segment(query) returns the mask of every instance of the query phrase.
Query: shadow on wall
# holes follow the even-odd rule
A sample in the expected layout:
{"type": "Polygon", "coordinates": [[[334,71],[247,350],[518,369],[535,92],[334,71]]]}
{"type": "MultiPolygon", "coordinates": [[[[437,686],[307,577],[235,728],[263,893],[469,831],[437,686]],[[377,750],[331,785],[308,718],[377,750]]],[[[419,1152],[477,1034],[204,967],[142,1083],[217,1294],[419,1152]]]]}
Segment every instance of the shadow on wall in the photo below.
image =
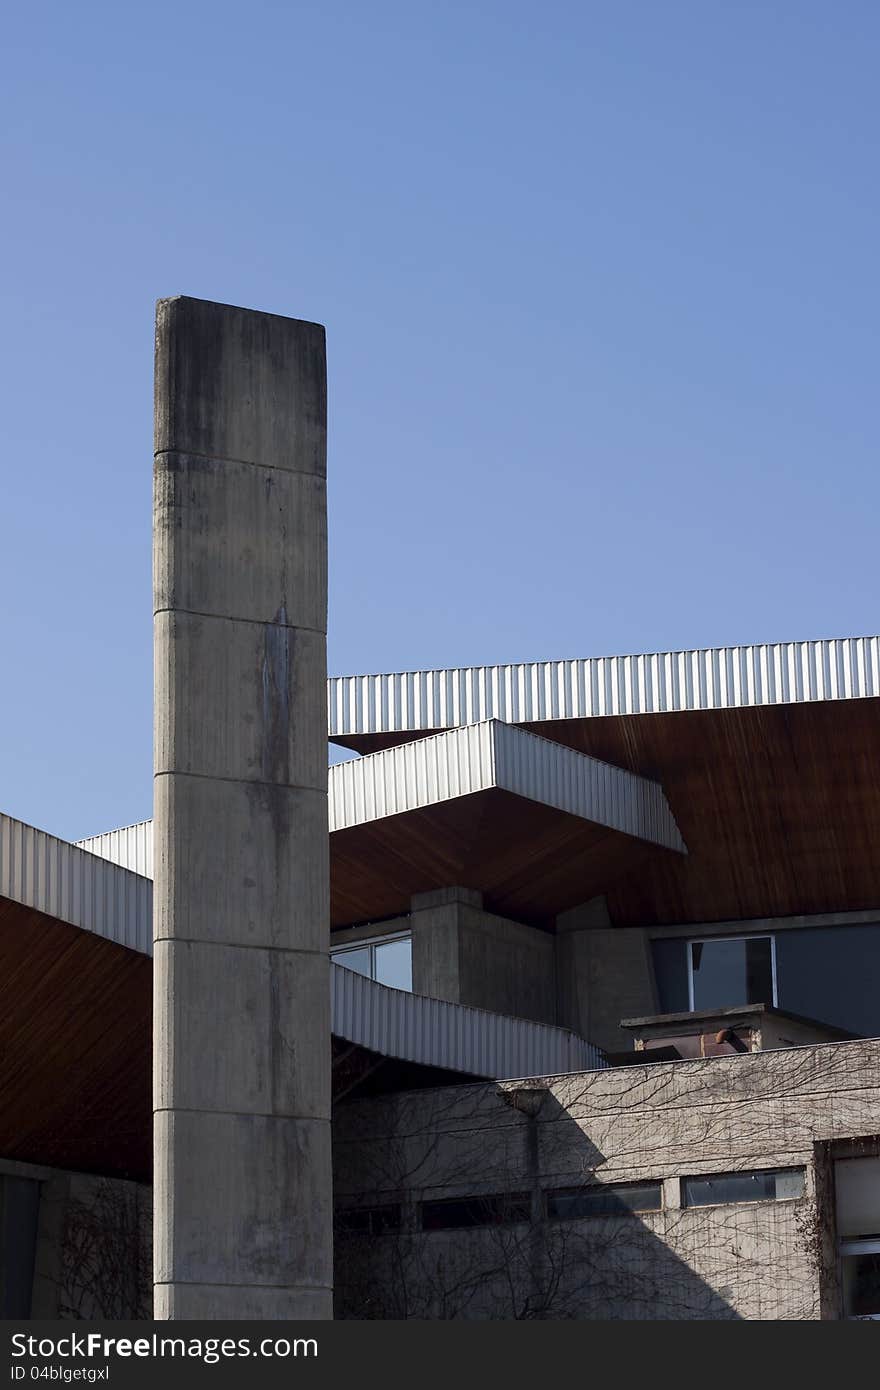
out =
{"type": "Polygon", "coordinates": [[[630,1184],[610,1192],[600,1181],[605,1158],[551,1092],[542,1092],[539,1120],[482,1087],[395,1096],[338,1108],[335,1153],[337,1208],[335,1243],[336,1318],[347,1319],[613,1320],[738,1319],[725,1285],[712,1287],[671,1247],[681,1221],[692,1213],[662,1210],[657,1183],[630,1184]],[[548,1166],[549,1154],[564,1154],[564,1169],[548,1166]],[[656,1202],[655,1211],[637,1208],[656,1202]]]}
{"type": "Polygon", "coordinates": [[[128,1181],[84,1174],[56,1172],[51,1177],[19,1183],[38,1194],[29,1235],[32,1259],[4,1246],[4,1256],[19,1256],[3,1273],[17,1272],[27,1279],[27,1290],[22,1289],[16,1316],[53,1320],[148,1319],[152,1316],[152,1193],[150,1187],[128,1181]]]}

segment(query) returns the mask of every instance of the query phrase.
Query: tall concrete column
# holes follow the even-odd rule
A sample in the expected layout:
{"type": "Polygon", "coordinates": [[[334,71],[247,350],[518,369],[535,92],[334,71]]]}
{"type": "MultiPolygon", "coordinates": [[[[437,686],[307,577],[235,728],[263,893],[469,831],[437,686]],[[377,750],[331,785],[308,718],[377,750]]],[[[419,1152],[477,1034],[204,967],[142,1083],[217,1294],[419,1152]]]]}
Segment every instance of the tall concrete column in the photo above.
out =
{"type": "Polygon", "coordinates": [[[156,330],[154,558],[155,754],[154,1022],[155,1314],[156,1318],[330,1318],[332,1262],[326,676],[326,382],[324,328],[318,325],[182,297],[158,302],[156,330]]]}

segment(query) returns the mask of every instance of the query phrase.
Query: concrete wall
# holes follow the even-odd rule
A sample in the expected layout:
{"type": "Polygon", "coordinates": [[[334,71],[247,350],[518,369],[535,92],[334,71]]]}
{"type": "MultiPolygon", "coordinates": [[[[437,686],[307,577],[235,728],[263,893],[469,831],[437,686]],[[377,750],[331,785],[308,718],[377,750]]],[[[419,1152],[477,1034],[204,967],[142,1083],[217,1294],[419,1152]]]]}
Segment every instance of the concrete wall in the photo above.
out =
{"type": "Polygon", "coordinates": [[[454,887],[414,896],[409,921],[413,939],[413,990],[420,994],[544,1023],[556,1023],[554,938],[550,934],[483,910],[481,893],[454,887]]]}
{"type": "Polygon", "coordinates": [[[606,1051],[631,1050],[632,1036],[619,1027],[620,1018],[654,1012],[657,999],[646,931],[611,927],[604,899],[594,900],[556,918],[556,935],[485,911],[480,893],[456,886],[414,896],[408,921],[413,937],[413,987],[415,992],[504,1014],[567,1027],[606,1051]]]}
{"type": "Polygon", "coordinates": [[[68,1319],[148,1319],[152,1317],[152,1189],[144,1185],[87,1175],[74,1174],[42,1185],[32,1316],[68,1319]]]}
{"type": "Polygon", "coordinates": [[[341,1234],[337,1244],[337,1316],[813,1319],[838,1316],[832,1203],[823,1159],[835,1146],[880,1131],[880,1041],[859,1041],[696,1061],[627,1067],[551,1079],[536,1119],[510,1105],[494,1084],[352,1102],[338,1109],[334,1145],[336,1203],[341,1208],[402,1202],[402,1230],[370,1238],[341,1234]],[[545,1221],[540,1202],[532,1204],[532,1221],[475,1230],[424,1233],[419,1227],[419,1201],[484,1193],[518,1193],[649,1180],[662,1182],[663,1209],[648,1213],[574,1221],[545,1221]],[[806,1192],[802,1199],[684,1208],[681,1201],[682,1177],[802,1165],[806,1171],[806,1192]]]}
{"type": "Polygon", "coordinates": [[[656,993],[649,945],[645,931],[637,928],[612,928],[604,899],[598,898],[557,917],[556,956],[558,1009],[557,1023],[572,1029],[606,1051],[623,1051],[632,1049],[632,1035],[619,1027],[620,1018],[649,1015],[656,1011],[656,993]]]}
{"type": "Polygon", "coordinates": [[[38,1197],[35,1239],[32,1251],[9,1251],[27,1266],[32,1262],[30,1317],[36,1319],[88,1320],[93,1319],[149,1319],[152,1315],[152,1190],[147,1186],[117,1179],[41,1167],[0,1159],[0,1181],[34,1184],[38,1197]]]}

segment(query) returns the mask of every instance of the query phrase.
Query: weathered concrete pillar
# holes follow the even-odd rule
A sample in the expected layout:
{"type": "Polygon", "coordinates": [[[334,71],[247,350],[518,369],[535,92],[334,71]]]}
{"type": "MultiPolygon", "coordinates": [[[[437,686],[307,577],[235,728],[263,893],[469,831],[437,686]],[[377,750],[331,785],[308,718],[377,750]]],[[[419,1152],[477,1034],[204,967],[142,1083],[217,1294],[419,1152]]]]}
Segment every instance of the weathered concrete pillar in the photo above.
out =
{"type": "Polygon", "coordinates": [[[332,1316],[326,662],[326,381],[324,329],[318,325],[182,297],[158,302],[156,333],[154,565],[155,735],[154,1041],[155,1313],[156,1318],[319,1318],[332,1316]]]}

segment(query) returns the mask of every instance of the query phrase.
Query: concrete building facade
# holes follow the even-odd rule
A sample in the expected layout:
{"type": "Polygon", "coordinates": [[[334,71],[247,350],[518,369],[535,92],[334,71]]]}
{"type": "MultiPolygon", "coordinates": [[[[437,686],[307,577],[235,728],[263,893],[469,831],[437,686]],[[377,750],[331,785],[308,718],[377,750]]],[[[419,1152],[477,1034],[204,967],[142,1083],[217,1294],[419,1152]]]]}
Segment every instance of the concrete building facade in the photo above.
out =
{"type": "Polygon", "coordinates": [[[335,1146],[338,1261],[338,1317],[706,1319],[810,1319],[839,1317],[844,1304],[842,1281],[880,1216],[880,1139],[872,1132],[877,1122],[877,1041],[788,1048],[740,1056],[617,1067],[566,1076],[356,1100],[338,1113],[335,1146]],[[866,1174],[868,1195],[852,1202],[854,1172],[866,1174]],[[853,1214],[834,1212],[835,1195],[853,1207],[853,1214]]]}

